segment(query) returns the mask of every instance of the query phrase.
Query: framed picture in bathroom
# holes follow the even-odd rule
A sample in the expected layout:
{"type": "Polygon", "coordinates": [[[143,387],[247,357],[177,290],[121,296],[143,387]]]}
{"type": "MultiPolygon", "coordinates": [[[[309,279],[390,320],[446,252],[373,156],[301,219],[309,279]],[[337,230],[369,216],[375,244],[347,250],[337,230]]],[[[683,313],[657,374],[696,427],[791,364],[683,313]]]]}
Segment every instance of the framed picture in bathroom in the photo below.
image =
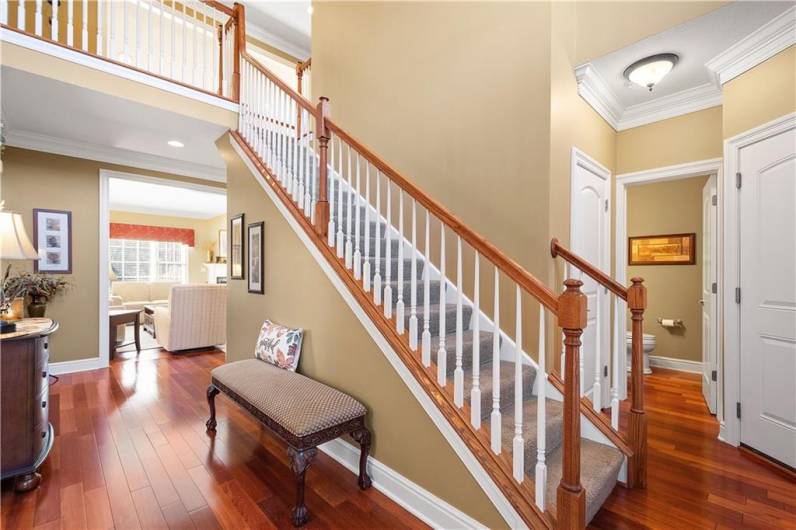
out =
{"type": "Polygon", "coordinates": [[[696,233],[672,234],[628,237],[628,265],[692,265],[696,263],[696,254],[695,250],[696,238],[696,233]]]}

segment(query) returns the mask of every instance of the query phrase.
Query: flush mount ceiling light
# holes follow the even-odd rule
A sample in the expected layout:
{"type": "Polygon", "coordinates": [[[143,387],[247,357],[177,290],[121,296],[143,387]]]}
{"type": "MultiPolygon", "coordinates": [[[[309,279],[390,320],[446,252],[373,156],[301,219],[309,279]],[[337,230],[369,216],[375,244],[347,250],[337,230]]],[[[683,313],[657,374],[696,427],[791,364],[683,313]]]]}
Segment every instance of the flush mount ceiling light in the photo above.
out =
{"type": "Polygon", "coordinates": [[[171,140],[167,142],[169,146],[173,147],[180,148],[184,147],[184,144],[178,140],[171,140]]]}
{"type": "Polygon", "coordinates": [[[679,60],[679,56],[672,53],[665,53],[647,57],[635,62],[626,68],[623,74],[624,77],[634,84],[647,88],[652,91],[653,86],[659,83],[673,68],[679,60]]]}

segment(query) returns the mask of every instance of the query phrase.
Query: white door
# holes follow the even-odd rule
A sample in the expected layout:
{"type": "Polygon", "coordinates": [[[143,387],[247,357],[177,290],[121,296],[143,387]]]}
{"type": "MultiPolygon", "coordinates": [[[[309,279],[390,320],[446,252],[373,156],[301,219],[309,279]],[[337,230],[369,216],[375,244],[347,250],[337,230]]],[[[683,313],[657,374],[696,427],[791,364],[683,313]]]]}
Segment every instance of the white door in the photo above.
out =
{"type": "Polygon", "coordinates": [[[717,332],[716,315],[718,286],[717,281],[717,247],[715,238],[717,233],[717,177],[713,174],[702,189],[702,212],[703,216],[702,229],[702,289],[700,303],[702,308],[702,389],[704,398],[711,413],[716,414],[717,342],[717,332]]]}
{"type": "Polygon", "coordinates": [[[741,442],[792,467],[796,467],[796,213],[796,131],[791,129],[739,150],[739,163],[742,185],[738,191],[739,209],[740,283],[740,334],[741,442]]]}
{"type": "MultiPolygon", "coordinates": [[[[578,150],[573,149],[572,158],[571,237],[571,250],[605,272],[610,273],[609,205],[610,187],[610,172],[578,150]]],[[[582,337],[581,360],[581,389],[584,394],[590,394],[596,409],[609,407],[608,365],[610,357],[610,293],[590,278],[572,270],[572,276],[584,282],[582,289],[588,300],[588,321],[582,337]],[[593,394],[595,384],[599,391],[593,394]]]]}

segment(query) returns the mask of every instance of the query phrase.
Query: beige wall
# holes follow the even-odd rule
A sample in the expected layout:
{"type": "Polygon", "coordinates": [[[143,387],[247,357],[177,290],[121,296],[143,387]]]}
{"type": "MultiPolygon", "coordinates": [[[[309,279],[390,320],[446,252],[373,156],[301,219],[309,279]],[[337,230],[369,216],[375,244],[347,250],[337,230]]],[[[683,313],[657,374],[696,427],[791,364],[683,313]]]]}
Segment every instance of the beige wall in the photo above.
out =
{"type": "Polygon", "coordinates": [[[207,251],[211,249],[216,256],[218,252],[218,231],[226,227],[226,215],[217,216],[210,219],[199,219],[118,211],[110,211],[110,222],[194,229],[195,235],[195,245],[188,250],[188,283],[207,283],[207,274],[204,265],[207,260],[207,251]]]}
{"type": "Polygon", "coordinates": [[[246,223],[265,221],[265,295],[248,294],[246,280],[230,280],[228,287],[228,331],[227,360],[231,361],[252,357],[257,336],[263,320],[267,318],[306,330],[299,366],[300,372],[347,392],[365,404],[369,411],[368,423],[374,434],[373,457],[489,527],[500,528],[506,525],[470,474],[407,388],[391,365],[262,189],[224,139],[220,139],[227,165],[229,213],[246,213],[246,223]]]}
{"type": "MultiPolygon", "coordinates": [[[[73,274],[65,276],[74,286],[68,293],[48,306],[47,315],[61,322],[61,327],[52,339],[51,362],[69,361],[97,357],[99,330],[99,287],[97,277],[99,270],[99,172],[101,168],[156,177],[223,187],[221,183],[215,183],[121,166],[5,146],[3,153],[0,193],[6,209],[22,214],[28,234],[32,236],[32,209],[37,207],[72,211],[72,224],[73,274]]],[[[13,270],[32,270],[33,262],[13,262],[13,270]]]]}
{"type": "Polygon", "coordinates": [[[653,355],[702,362],[701,335],[702,331],[701,308],[698,301],[701,297],[702,251],[702,189],[707,181],[707,176],[634,186],[627,188],[627,233],[629,237],[692,232],[696,234],[696,265],[684,265],[627,266],[628,277],[640,276],[644,278],[648,293],[648,304],[645,314],[645,332],[656,335],[657,348],[653,355]],[[659,318],[683,319],[686,328],[670,330],[662,327],[655,321],[659,318]]]}
{"type": "Polygon", "coordinates": [[[707,109],[618,132],[616,142],[616,173],[620,174],[656,168],[713,158],[722,157],[722,106],[707,109]]]}
{"type": "Polygon", "coordinates": [[[796,46],[792,46],[763,63],[730,81],[723,86],[724,107],[723,124],[723,138],[729,138],[786,114],[796,111],[796,46]]]}

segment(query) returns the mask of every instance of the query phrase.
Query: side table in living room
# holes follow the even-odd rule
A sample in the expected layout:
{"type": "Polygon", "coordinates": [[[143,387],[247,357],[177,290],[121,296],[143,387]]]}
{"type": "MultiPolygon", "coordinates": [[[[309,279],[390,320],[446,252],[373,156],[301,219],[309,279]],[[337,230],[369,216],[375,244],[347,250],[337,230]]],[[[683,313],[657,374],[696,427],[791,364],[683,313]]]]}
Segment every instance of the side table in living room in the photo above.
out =
{"type": "Polygon", "coordinates": [[[54,430],[49,421],[49,336],[58,329],[58,323],[48,318],[29,318],[16,321],[16,331],[0,335],[0,466],[2,479],[15,477],[15,491],[22,492],[35,489],[42,480],[38,470],[48,455],[54,440],[54,430]]]}
{"type": "Polygon", "coordinates": [[[136,347],[136,351],[140,353],[141,349],[140,342],[140,319],[141,309],[113,309],[109,311],[109,357],[113,360],[117,348],[127,344],[117,344],[117,326],[132,323],[134,328],[134,342],[136,347]]]}

